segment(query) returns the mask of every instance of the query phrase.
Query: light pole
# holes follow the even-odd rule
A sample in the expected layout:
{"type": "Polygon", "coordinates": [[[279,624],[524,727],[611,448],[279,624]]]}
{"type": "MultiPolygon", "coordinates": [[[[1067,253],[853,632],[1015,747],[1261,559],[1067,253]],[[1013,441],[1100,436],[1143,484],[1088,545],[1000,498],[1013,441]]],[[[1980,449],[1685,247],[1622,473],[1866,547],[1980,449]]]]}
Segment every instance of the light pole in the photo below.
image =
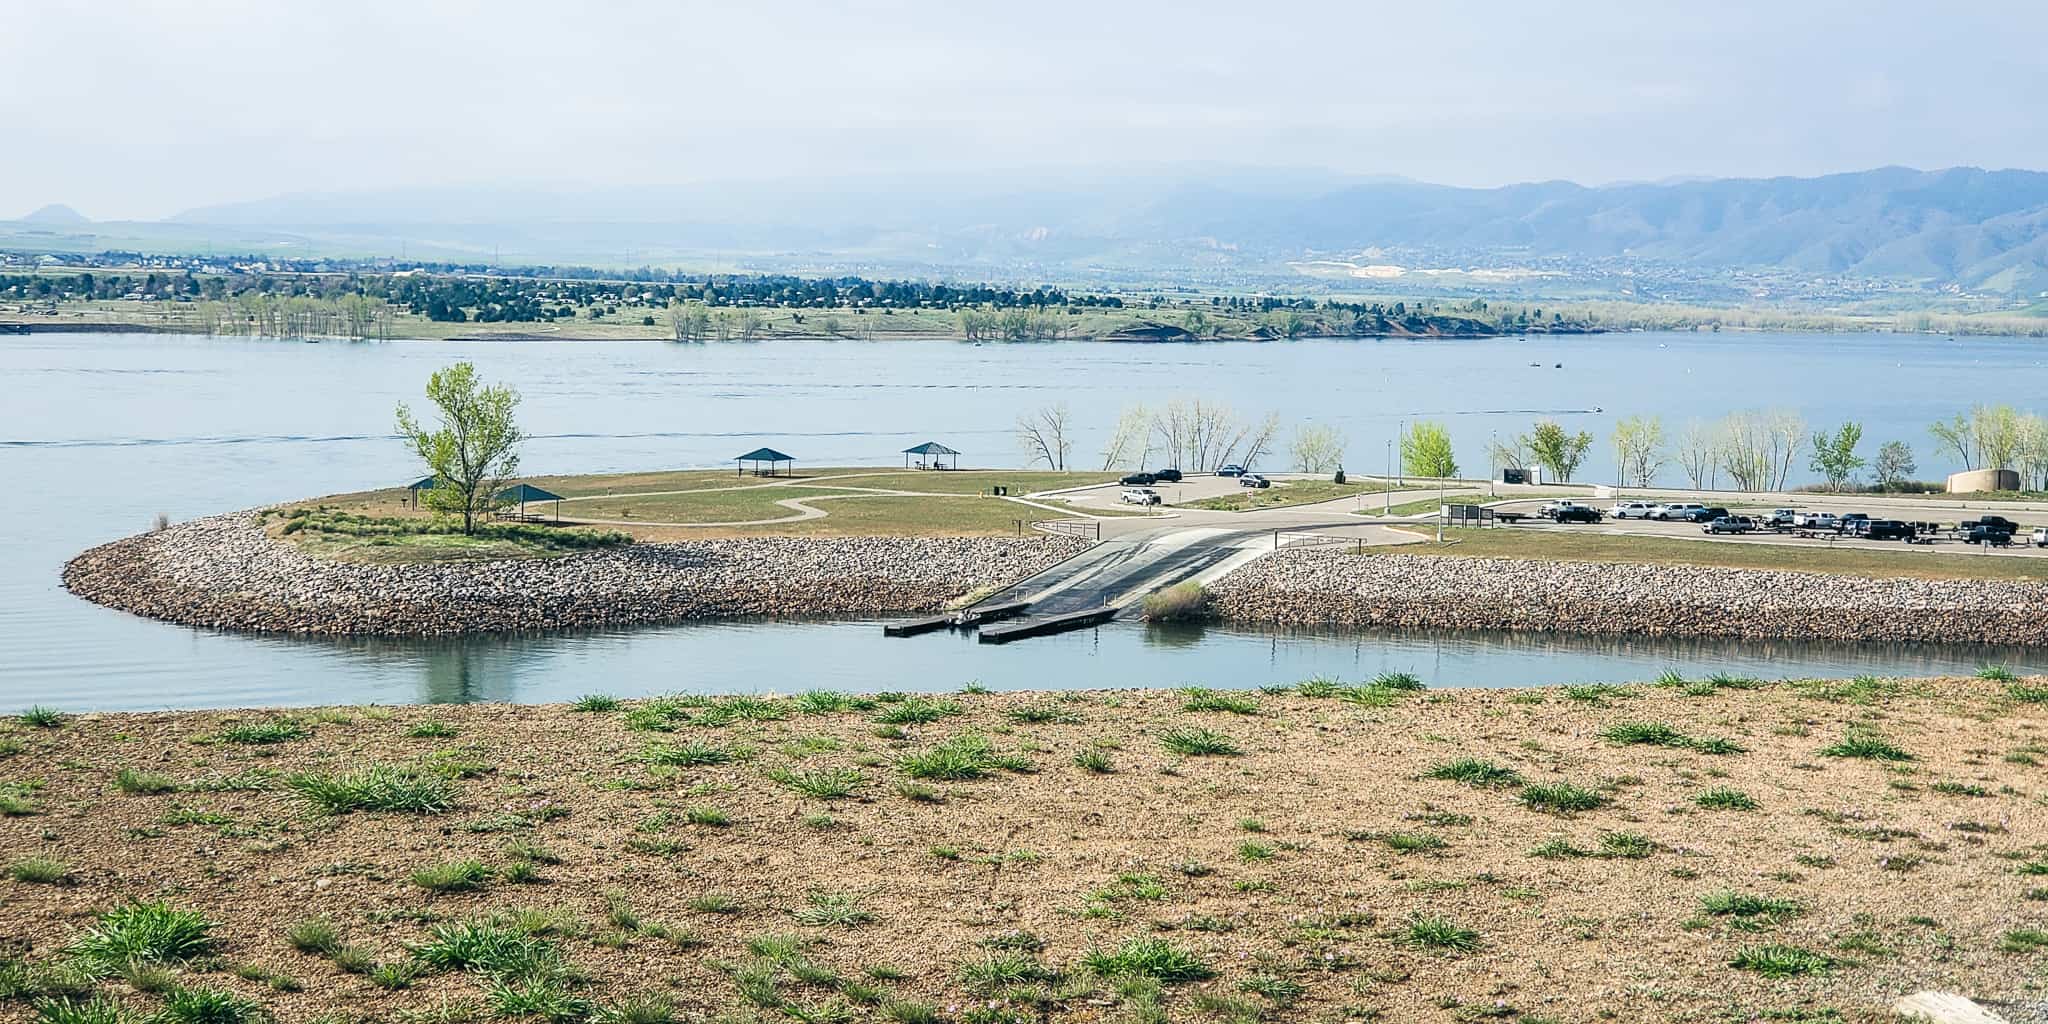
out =
{"type": "Polygon", "coordinates": [[[1489,498],[1497,497],[1495,482],[1500,475],[1497,454],[1497,431],[1490,431],[1489,438],[1489,460],[1490,464],[1489,487],[1489,498]]]}
{"type": "Polygon", "coordinates": [[[1444,540],[1444,521],[1446,517],[1445,500],[1445,480],[1439,476],[1439,506],[1437,518],[1437,543],[1442,544],[1444,540]]]}
{"type": "Polygon", "coordinates": [[[1391,496],[1393,492],[1392,465],[1392,456],[1393,442],[1391,438],[1387,443],[1387,467],[1386,474],[1383,478],[1383,485],[1385,497],[1385,509],[1383,515],[1391,516],[1391,496]]]}

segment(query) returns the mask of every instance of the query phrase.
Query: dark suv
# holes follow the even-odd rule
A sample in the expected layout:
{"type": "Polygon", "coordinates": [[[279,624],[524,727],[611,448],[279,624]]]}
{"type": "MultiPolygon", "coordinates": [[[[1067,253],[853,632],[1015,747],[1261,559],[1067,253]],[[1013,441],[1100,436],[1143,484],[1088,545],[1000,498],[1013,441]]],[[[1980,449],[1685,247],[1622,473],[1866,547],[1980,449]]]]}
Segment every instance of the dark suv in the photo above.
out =
{"type": "Polygon", "coordinates": [[[1696,523],[1710,523],[1715,519],[1730,516],[1729,510],[1721,507],[1707,507],[1689,511],[1684,517],[1686,521],[1696,523]]]}
{"type": "Polygon", "coordinates": [[[2017,528],[2016,523],[1998,516],[1984,516],[1976,520],[1958,524],[1958,534],[1965,543],[1986,543],[1999,547],[2008,546],[2017,528]]]}
{"type": "Polygon", "coordinates": [[[1913,525],[1900,520],[1865,520],[1858,526],[1857,535],[1872,540],[1892,540],[1911,541],[1917,536],[1917,531],[1913,525]]]}
{"type": "Polygon", "coordinates": [[[1157,482],[1161,478],[1156,474],[1149,472],[1138,472],[1124,476],[1120,479],[1119,484],[1126,486],[1148,486],[1157,482]]]}

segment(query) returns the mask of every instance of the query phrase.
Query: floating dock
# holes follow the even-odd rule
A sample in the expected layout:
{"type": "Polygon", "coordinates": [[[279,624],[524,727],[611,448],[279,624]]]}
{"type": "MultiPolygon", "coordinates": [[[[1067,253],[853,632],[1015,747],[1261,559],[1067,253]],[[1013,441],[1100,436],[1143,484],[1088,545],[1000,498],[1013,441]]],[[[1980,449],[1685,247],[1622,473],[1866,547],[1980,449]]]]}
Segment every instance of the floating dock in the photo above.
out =
{"type": "Polygon", "coordinates": [[[1113,619],[1119,611],[1113,607],[1102,607],[1055,615],[1023,619],[1013,623],[979,630],[979,643],[1001,644],[1023,639],[1090,627],[1113,619]]]}

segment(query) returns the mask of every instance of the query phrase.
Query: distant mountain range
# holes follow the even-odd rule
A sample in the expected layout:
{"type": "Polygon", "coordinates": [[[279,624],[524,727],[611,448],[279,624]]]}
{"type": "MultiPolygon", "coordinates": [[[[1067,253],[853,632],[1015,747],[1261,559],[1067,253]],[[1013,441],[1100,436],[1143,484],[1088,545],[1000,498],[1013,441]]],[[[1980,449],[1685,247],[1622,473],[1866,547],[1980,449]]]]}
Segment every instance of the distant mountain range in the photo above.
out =
{"type": "Polygon", "coordinates": [[[1302,261],[1415,268],[1561,268],[1565,274],[1629,274],[1638,267],[1705,275],[1742,271],[1849,277],[2030,298],[2048,291],[2048,173],[1968,168],[1927,171],[1893,167],[1813,178],[1689,179],[1596,186],[1546,182],[1480,189],[1302,171],[1173,166],[1058,173],[737,182],[655,187],[418,188],[294,195],[194,209],[163,222],[96,224],[54,204],[0,228],[0,246],[21,247],[32,237],[172,243],[305,254],[638,265],[676,263],[759,269],[879,271],[988,277],[1218,281],[1284,280],[1302,261]]]}

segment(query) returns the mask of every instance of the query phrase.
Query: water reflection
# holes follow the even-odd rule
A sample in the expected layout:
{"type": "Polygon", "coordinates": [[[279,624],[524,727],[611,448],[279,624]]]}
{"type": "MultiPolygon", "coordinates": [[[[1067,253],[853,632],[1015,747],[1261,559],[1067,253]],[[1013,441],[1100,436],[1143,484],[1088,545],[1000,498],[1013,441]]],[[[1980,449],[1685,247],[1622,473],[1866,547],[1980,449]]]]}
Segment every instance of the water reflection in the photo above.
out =
{"type": "Polygon", "coordinates": [[[422,641],[207,636],[211,640],[279,649],[303,670],[270,679],[259,689],[197,682],[168,697],[162,687],[108,678],[83,697],[76,688],[9,695],[9,702],[127,709],[261,704],[563,702],[594,691],[635,697],[664,693],[792,693],[816,687],[852,691],[950,692],[972,682],[997,690],[1173,686],[1248,687],[1320,676],[1359,681],[1388,671],[1414,672],[1436,687],[1647,681],[1668,669],[1695,676],[1723,672],[1772,678],[1966,674],[1989,662],[2028,672],[2048,671],[2048,652],[2019,648],[1574,636],[1477,632],[1242,628],[1226,626],[1116,624],[997,647],[979,644],[971,634],[936,633],[914,638],[883,638],[878,620],[800,621],[749,620],[646,629],[422,641]]]}

